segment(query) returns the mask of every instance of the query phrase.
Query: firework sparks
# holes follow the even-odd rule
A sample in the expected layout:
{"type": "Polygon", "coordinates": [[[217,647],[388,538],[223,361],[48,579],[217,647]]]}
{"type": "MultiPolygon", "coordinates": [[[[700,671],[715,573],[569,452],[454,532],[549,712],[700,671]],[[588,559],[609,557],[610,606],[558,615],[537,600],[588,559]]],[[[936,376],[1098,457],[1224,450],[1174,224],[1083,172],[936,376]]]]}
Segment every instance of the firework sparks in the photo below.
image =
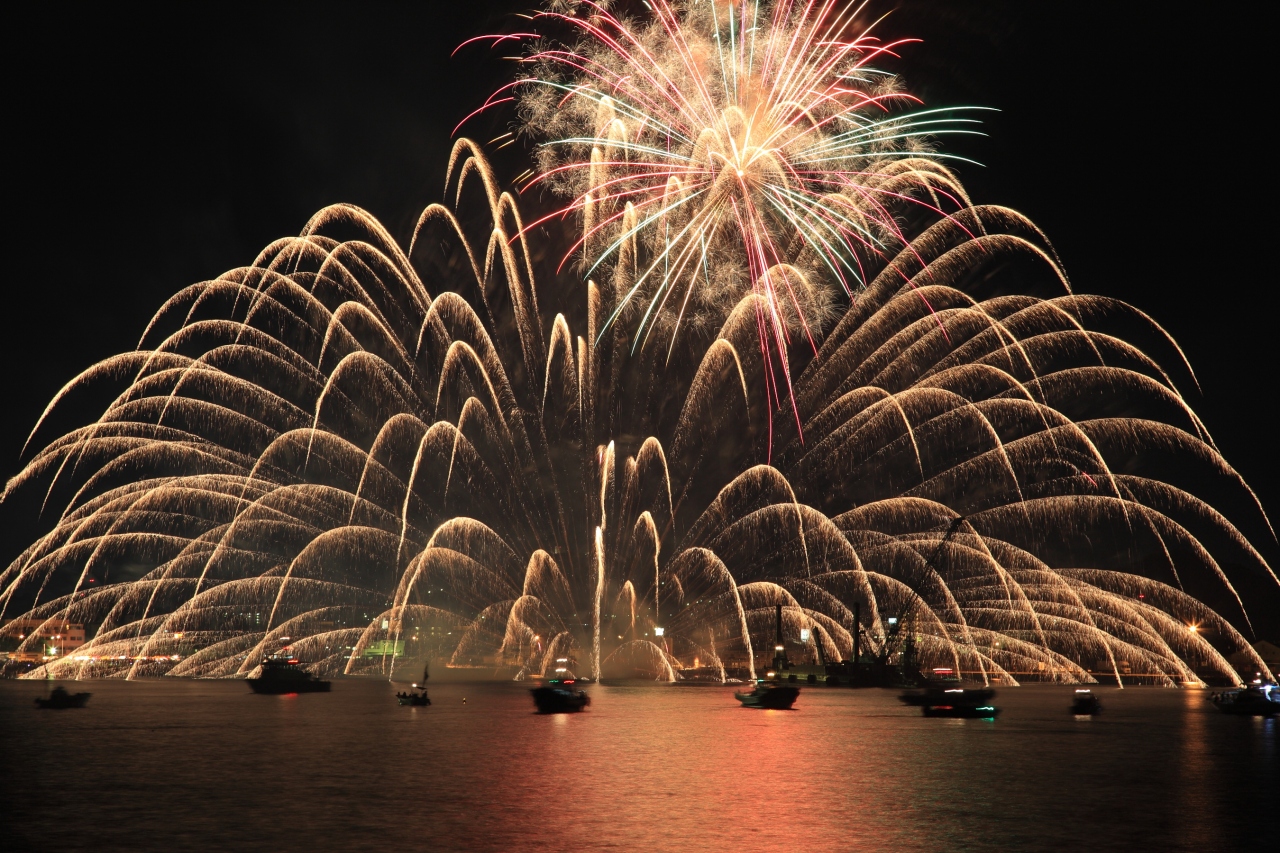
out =
{"type": "Polygon", "coordinates": [[[530,35],[536,46],[521,60],[530,72],[491,97],[485,108],[517,99],[525,129],[540,142],[537,170],[525,188],[547,184],[571,200],[551,216],[578,215],[584,230],[569,254],[581,256],[586,277],[612,276],[618,297],[601,333],[625,315],[634,319],[634,348],[661,328],[674,339],[682,326],[716,324],[745,296],[754,294],[760,345],[767,362],[766,391],[775,406],[792,386],[784,351],[798,338],[811,347],[835,314],[840,297],[852,298],[865,282],[866,259],[894,253],[907,243],[897,221],[905,204],[925,205],[938,213],[968,205],[962,189],[930,142],[941,134],[972,133],[973,119],[952,118],[953,110],[926,109],[877,63],[905,42],[881,43],[862,19],[863,6],[783,0],[769,4],[697,0],[682,7],[656,0],[640,20],[624,20],[591,1],[533,17],[567,28],[579,38],[572,48],[530,35]]]}
{"type": "Polygon", "coordinates": [[[753,680],[782,619],[818,661],[870,655],[882,666],[945,667],[981,680],[1200,682],[1199,671],[1234,680],[1233,654],[1271,675],[1239,629],[1253,629],[1237,577],[1264,578],[1273,602],[1280,580],[1239,527],[1177,481],[1219,484],[1255,506],[1251,527],[1274,540],[1270,521],[1155,358],[1107,330],[1130,326],[1189,369],[1178,346],[1142,312],[1103,297],[1072,294],[1045,234],[1014,210],[970,204],[928,142],[943,114],[923,111],[872,63],[892,50],[858,30],[859,9],[692,1],[626,26],[597,7],[540,16],[576,29],[582,42],[570,51],[543,44],[522,58],[536,70],[493,96],[485,107],[518,101],[529,129],[546,134],[535,179],[571,199],[559,213],[580,217],[585,294],[539,287],[526,220],[475,142],[459,139],[445,169],[453,205],[428,205],[403,248],[371,214],[345,204],[318,211],[298,237],[274,241],[249,265],[179,291],[159,309],[137,348],[90,367],[56,396],[28,439],[32,454],[0,498],[44,507],[46,531],[0,573],[0,616],[36,676],[246,676],[264,655],[285,647],[320,672],[385,673],[426,658],[518,678],[574,670],[594,676],[753,680]],[[675,359],[642,342],[703,324],[675,359]],[[42,640],[78,624],[89,641],[69,655],[42,640]],[[1226,609],[1219,614],[1186,590],[1208,590],[1226,609]],[[1046,275],[1061,295],[1035,296],[1046,275]]]}
{"type": "Polygon", "coordinates": [[[300,237],[274,242],[250,265],[180,291],[159,310],[137,351],[108,358],[66,386],[32,434],[33,457],[0,496],[43,503],[57,520],[0,574],[0,620],[23,628],[15,652],[55,677],[243,676],[284,645],[320,673],[419,672],[421,658],[522,678],[564,669],[596,677],[754,678],[774,641],[778,605],[790,636],[809,631],[813,656],[850,660],[855,647],[889,665],[893,619],[909,625],[922,667],[944,666],[980,679],[1087,681],[1099,673],[1163,684],[1198,683],[1196,661],[1219,677],[1236,678],[1227,657],[1238,652],[1267,671],[1228,615],[1248,629],[1248,613],[1230,578],[1244,567],[1276,577],[1242,533],[1202,499],[1151,476],[1146,457],[1176,451],[1184,469],[1238,481],[1160,366],[1128,343],[1087,328],[1133,311],[1101,297],[1017,295],[1019,256],[1057,270],[1031,223],[1006,208],[975,207],[929,225],[880,270],[794,381],[808,444],[782,440],[774,466],[760,465],[747,387],[765,382],[751,310],[734,310],[699,358],[674,360],[661,383],[651,382],[655,350],[631,354],[620,334],[593,345],[604,304],[591,287],[586,335],[573,335],[557,288],[544,292],[507,238],[522,220],[477,146],[463,139],[450,159],[448,185],[465,185],[455,212],[432,204],[405,250],[368,213],[343,205],[318,212],[300,237]],[[61,437],[48,432],[85,390],[107,388],[117,395],[107,409],[61,437]],[[67,624],[84,626],[84,646],[48,653],[42,639],[67,624]],[[987,298],[962,290],[994,262],[1004,295],[987,298]],[[1224,616],[1184,592],[1183,583],[1231,596],[1224,616]],[[489,252],[467,238],[458,218],[484,212],[489,252]],[[1106,407],[1123,392],[1137,416],[1117,419],[1106,407]],[[512,321],[495,321],[484,296],[512,306],[512,321]],[[679,419],[667,419],[667,394],[677,394],[679,419]]]}

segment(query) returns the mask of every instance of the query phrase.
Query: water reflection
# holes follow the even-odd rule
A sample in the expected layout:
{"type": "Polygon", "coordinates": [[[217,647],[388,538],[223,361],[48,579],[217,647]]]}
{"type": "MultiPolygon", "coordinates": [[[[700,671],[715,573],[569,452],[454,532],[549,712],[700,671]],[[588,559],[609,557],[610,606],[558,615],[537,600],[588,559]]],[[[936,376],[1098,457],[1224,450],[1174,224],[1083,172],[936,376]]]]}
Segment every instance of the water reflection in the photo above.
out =
{"type": "Polygon", "coordinates": [[[361,850],[390,846],[447,851],[606,849],[655,851],[796,850],[1034,850],[1083,845],[1092,850],[1148,849],[1202,851],[1245,842],[1263,823],[1277,792],[1276,722],[1219,715],[1196,690],[1102,690],[1106,712],[1093,720],[1070,715],[1070,689],[1030,687],[999,692],[999,720],[926,720],[887,691],[809,688],[791,712],[743,709],[726,689],[599,685],[591,688],[593,704],[584,714],[537,716],[525,686],[432,684],[432,708],[399,708],[392,686],[380,682],[338,681],[332,694],[289,697],[252,696],[236,682],[96,682],[93,707],[79,714],[39,714],[28,707],[32,685],[0,682],[0,741],[6,753],[3,796],[23,818],[19,839],[29,846],[78,846],[90,835],[105,849],[302,849],[361,850]]]}

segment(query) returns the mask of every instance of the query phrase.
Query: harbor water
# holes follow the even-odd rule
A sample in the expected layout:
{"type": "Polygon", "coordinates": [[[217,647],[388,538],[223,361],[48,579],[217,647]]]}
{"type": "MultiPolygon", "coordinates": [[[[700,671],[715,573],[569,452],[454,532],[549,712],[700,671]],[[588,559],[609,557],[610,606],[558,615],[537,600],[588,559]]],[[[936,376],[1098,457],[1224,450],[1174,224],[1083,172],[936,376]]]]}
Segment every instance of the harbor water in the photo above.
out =
{"type": "Polygon", "coordinates": [[[4,850],[128,850],[721,851],[835,851],[1242,850],[1276,834],[1280,783],[1279,719],[1231,718],[1216,711],[1200,690],[1098,688],[1105,712],[1091,719],[1068,714],[1073,688],[1041,685],[999,690],[995,703],[1003,712],[995,721],[925,719],[892,691],[805,687],[793,712],[740,708],[730,688],[641,685],[590,685],[592,705],[581,715],[535,715],[527,686],[513,683],[432,683],[430,708],[400,707],[393,696],[400,686],[372,680],[335,680],[331,694],[258,697],[241,682],[177,680],[67,683],[94,694],[85,710],[39,711],[31,700],[46,689],[42,682],[0,681],[0,836],[4,850]]]}

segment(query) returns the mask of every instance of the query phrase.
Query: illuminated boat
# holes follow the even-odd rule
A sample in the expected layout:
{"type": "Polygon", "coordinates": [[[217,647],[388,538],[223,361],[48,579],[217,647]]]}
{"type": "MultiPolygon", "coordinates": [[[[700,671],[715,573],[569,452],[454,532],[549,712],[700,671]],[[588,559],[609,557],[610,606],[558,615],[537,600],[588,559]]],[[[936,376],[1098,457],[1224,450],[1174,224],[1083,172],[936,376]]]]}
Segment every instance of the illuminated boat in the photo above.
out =
{"type": "Polygon", "coordinates": [[[994,690],[990,688],[975,688],[971,689],[936,687],[932,687],[924,690],[918,690],[906,691],[899,695],[899,701],[907,705],[916,706],[953,704],[958,697],[970,705],[988,704],[995,694],[994,690]]]}
{"type": "Polygon", "coordinates": [[[969,690],[956,688],[939,691],[927,691],[929,697],[921,705],[923,716],[931,717],[992,719],[998,715],[999,709],[990,704],[995,692],[989,688],[969,690]]]}
{"type": "Polygon", "coordinates": [[[735,697],[741,702],[744,707],[783,710],[790,709],[799,695],[800,688],[782,684],[759,681],[753,691],[746,693],[735,692],[735,697]]]}
{"type": "Polygon", "coordinates": [[[1073,715],[1082,716],[1089,716],[1101,713],[1102,707],[1099,698],[1088,689],[1077,689],[1070,710],[1073,715]]]}
{"type": "Polygon", "coordinates": [[[1213,694],[1209,700],[1222,712],[1235,715],[1260,716],[1272,716],[1280,714],[1280,687],[1274,684],[1255,683],[1244,687],[1213,694]]]}
{"type": "Polygon", "coordinates": [[[576,683],[573,679],[561,681],[554,678],[545,685],[530,690],[539,714],[569,713],[580,712],[591,702],[585,691],[571,689],[567,686],[576,683]]]}
{"type": "MultiPolygon", "coordinates": [[[[775,605],[775,654],[771,668],[764,679],[758,679],[753,690],[745,693],[734,692],[735,697],[744,707],[781,710],[791,709],[799,694],[800,688],[783,683],[784,673],[792,667],[785,650],[782,605],[775,605]]],[[[797,679],[795,672],[785,676],[788,682],[794,683],[797,679]]],[[[816,675],[810,674],[807,679],[811,683],[816,682],[816,675]]],[[[802,639],[807,638],[802,631],[802,639]]]]}
{"type": "Polygon", "coordinates": [[[39,708],[54,709],[83,708],[92,694],[85,692],[72,694],[59,686],[54,688],[48,697],[37,697],[34,701],[39,708]]]}
{"type": "Polygon", "coordinates": [[[331,682],[318,679],[312,674],[301,668],[297,659],[272,656],[263,659],[259,676],[246,680],[254,693],[274,695],[319,692],[330,692],[331,682]]]}
{"type": "Polygon", "coordinates": [[[397,692],[396,697],[399,705],[421,707],[431,705],[426,689],[426,682],[429,677],[429,663],[424,666],[421,682],[412,684],[414,691],[397,692]]]}

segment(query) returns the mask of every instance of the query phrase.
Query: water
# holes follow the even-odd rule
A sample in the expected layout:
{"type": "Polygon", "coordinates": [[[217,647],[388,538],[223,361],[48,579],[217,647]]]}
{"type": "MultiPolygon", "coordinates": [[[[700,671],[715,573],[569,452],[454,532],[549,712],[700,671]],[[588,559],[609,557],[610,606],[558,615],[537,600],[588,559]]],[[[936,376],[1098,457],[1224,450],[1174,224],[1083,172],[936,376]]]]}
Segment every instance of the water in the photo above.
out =
{"type": "Polygon", "coordinates": [[[86,710],[36,711],[30,698],[43,692],[40,683],[0,681],[0,847],[6,850],[306,850],[555,851],[894,850],[1187,850],[1250,849],[1267,824],[1273,833],[1280,776],[1276,720],[1225,717],[1207,704],[1203,691],[1101,688],[1105,714],[1081,720],[1067,714],[1071,688],[1036,686],[999,691],[1002,716],[995,722],[928,720],[897,702],[894,691],[806,688],[792,713],[741,709],[726,689],[599,685],[590,688],[594,704],[580,716],[535,716],[526,687],[510,683],[432,684],[430,708],[401,708],[387,682],[340,679],[330,695],[252,696],[242,682],[173,680],[68,684],[94,693],[86,710]]]}

